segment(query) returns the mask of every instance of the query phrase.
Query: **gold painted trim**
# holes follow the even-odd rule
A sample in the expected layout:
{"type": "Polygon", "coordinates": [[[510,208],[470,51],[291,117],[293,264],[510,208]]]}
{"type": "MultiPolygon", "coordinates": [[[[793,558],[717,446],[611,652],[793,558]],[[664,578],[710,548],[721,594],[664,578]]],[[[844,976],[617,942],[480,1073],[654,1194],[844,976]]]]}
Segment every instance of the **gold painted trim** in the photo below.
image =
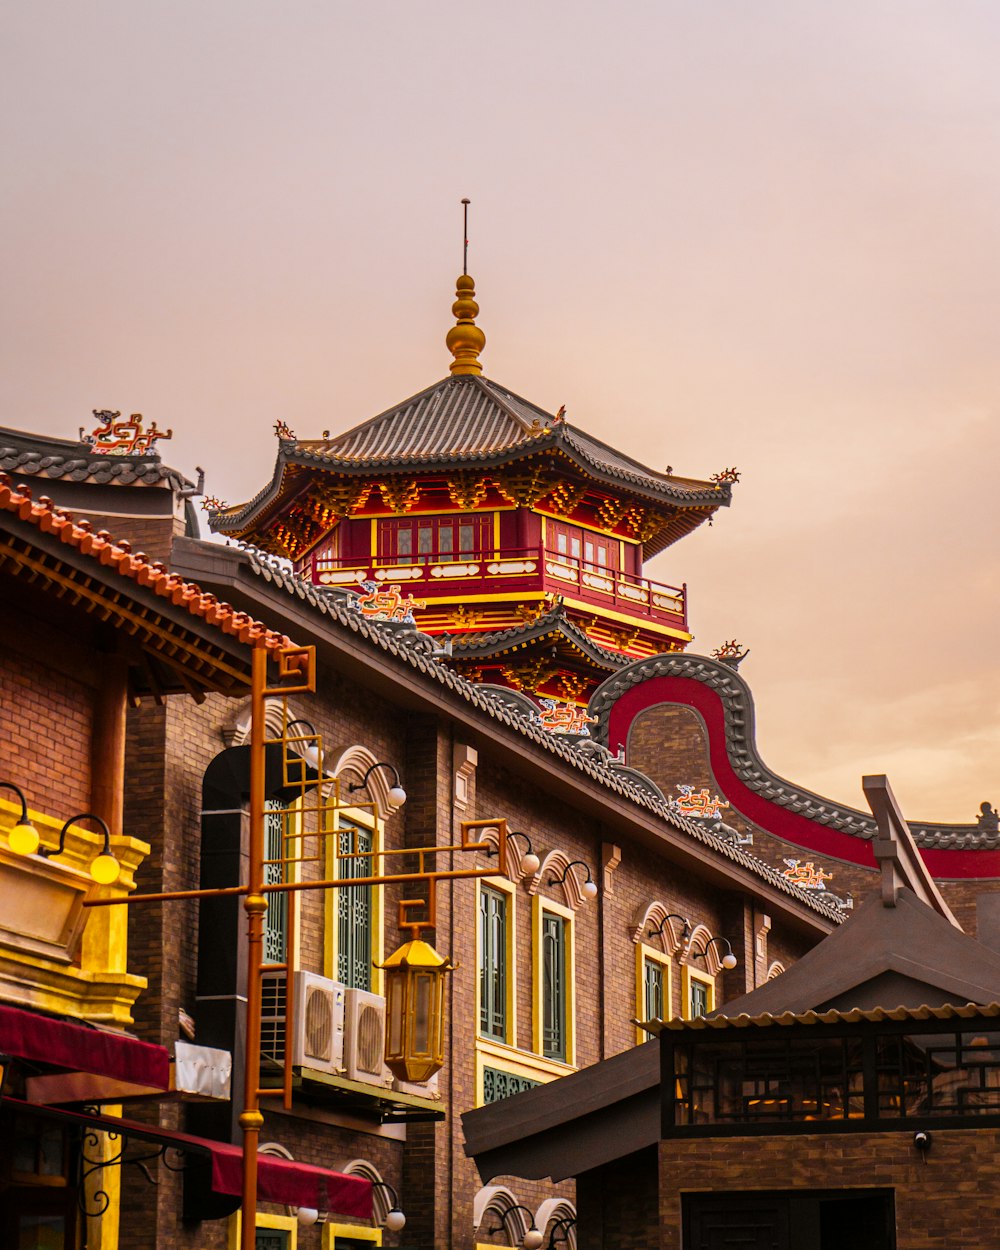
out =
{"type": "MultiPolygon", "coordinates": [[[[291,1235],[289,1239],[290,1250],[297,1250],[298,1222],[296,1216],[270,1214],[259,1211],[255,1213],[254,1228],[262,1230],[270,1229],[289,1231],[291,1235]]],[[[238,1211],[229,1217],[227,1232],[227,1250],[240,1250],[242,1225],[242,1212],[238,1211]]]]}
{"type": "Polygon", "coordinates": [[[322,1242],[322,1250],[336,1250],[337,1237],[369,1242],[376,1246],[382,1246],[382,1229],[359,1224],[351,1224],[327,1221],[323,1227],[322,1242]]]}
{"type": "MultiPolygon", "coordinates": [[[[383,849],[384,823],[376,818],[370,810],[352,807],[340,807],[326,814],[335,817],[331,836],[326,838],[325,870],[329,878],[337,878],[337,835],[341,830],[341,819],[371,832],[373,850],[376,854],[373,863],[380,863],[379,854],[383,849]]],[[[384,973],[379,966],[385,960],[383,890],[370,885],[371,897],[372,968],[369,992],[384,996],[384,973]]],[[[336,910],[339,890],[325,890],[324,895],[324,975],[333,981],[339,981],[337,974],[338,944],[338,923],[336,910]]]]}

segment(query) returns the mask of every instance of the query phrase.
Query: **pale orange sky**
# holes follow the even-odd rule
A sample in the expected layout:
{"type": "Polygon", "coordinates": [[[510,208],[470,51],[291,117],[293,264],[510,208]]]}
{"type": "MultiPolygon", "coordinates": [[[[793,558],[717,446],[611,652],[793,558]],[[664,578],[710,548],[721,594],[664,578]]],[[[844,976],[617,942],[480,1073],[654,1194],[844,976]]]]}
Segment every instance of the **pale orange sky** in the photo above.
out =
{"type": "Polygon", "coordinates": [[[234,502],[255,492],[271,474],[277,416],[303,436],[349,427],[441,377],[461,238],[459,198],[472,197],[470,270],[477,278],[488,375],[651,464],[701,476],[735,463],[743,473],[731,511],[651,564],[652,575],[690,585],[697,651],[736,636],[752,649],[742,670],[755,692],[761,755],[774,770],[823,794],[862,806],[860,774],[887,771],[910,817],[971,821],[983,799],[1000,800],[998,511],[998,324],[1000,320],[1000,11],[994,3],[857,0],[842,6],[805,0],[480,3],[205,0],[35,0],[0,11],[4,273],[0,331],[0,423],[72,437],[97,406],[139,412],[176,431],[165,458],[188,472],[204,464],[210,492],[234,502]]]}

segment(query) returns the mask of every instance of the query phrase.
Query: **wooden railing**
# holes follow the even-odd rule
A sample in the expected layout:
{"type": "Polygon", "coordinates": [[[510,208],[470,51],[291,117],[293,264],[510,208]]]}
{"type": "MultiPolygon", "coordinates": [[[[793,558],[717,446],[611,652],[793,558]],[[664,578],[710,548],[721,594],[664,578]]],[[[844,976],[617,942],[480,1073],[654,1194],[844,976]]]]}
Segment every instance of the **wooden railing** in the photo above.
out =
{"type": "Polygon", "coordinates": [[[687,630],[687,604],[686,585],[676,587],[635,576],[545,548],[544,547],[458,553],[436,551],[396,557],[389,561],[364,562],[328,556],[313,557],[306,571],[314,584],[350,588],[366,581],[401,585],[417,597],[433,598],[454,593],[459,585],[471,593],[502,593],[509,590],[513,598],[521,591],[542,589],[613,609],[629,616],[664,621],[687,630]]]}

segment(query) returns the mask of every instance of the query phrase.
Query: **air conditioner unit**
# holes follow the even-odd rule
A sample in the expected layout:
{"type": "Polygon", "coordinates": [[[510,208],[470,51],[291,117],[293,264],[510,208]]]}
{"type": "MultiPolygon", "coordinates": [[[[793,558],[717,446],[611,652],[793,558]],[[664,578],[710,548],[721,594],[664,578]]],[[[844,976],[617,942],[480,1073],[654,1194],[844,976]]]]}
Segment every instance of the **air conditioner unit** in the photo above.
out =
{"type": "Polygon", "coordinates": [[[347,1008],[344,1055],[346,1074],[351,1080],[384,1087],[392,1085],[392,1074],[384,1063],[386,1005],[384,997],[358,989],[346,989],[347,1008]]]}
{"type": "Polygon", "coordinates": [[[439,1100],[441,1096],[439,1089],[439,1074],[435,1073],[426,1082],[412,1082],[394,1079],[392,1087],[394,1091],[429,1099],[439,1100]]]}
{"type": "MultiPolygon", "coordinates": [[[[291,1063],[295,1066],[331,1073],[342,1073],[344,1065],[345,988],[339,983],[313,973],[299,971],[294,973],[296,1007],[295,1032],[291,1049],[291,1063]]],[[[286,1027],[285,973],[264,974],[262,988],[261,1055],[263,1064],[270,1060],[280,1065],[285,1063],[286,1027]]]]}

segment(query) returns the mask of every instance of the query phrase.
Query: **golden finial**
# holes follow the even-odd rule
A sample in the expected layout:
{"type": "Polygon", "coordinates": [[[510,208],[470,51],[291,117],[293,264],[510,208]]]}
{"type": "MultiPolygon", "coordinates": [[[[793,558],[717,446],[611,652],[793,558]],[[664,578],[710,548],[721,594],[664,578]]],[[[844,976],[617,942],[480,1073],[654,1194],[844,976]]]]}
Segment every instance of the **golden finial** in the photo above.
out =
{"type": "Polygon", "coordinates": [[[478,358],[485,345],[485,333],[474,323],[480,308],[475,299],[475,282],[467,273],[468,233],[467,227],[469,199],[463,199],[464,217],[463,246],[463,273],[456,281],[456,299],[451,309],[458,322],[449,331],[446,337],[446,344],[455,358],[449,369],[453,375],[482,374],[482,368],[478,358]]]}

